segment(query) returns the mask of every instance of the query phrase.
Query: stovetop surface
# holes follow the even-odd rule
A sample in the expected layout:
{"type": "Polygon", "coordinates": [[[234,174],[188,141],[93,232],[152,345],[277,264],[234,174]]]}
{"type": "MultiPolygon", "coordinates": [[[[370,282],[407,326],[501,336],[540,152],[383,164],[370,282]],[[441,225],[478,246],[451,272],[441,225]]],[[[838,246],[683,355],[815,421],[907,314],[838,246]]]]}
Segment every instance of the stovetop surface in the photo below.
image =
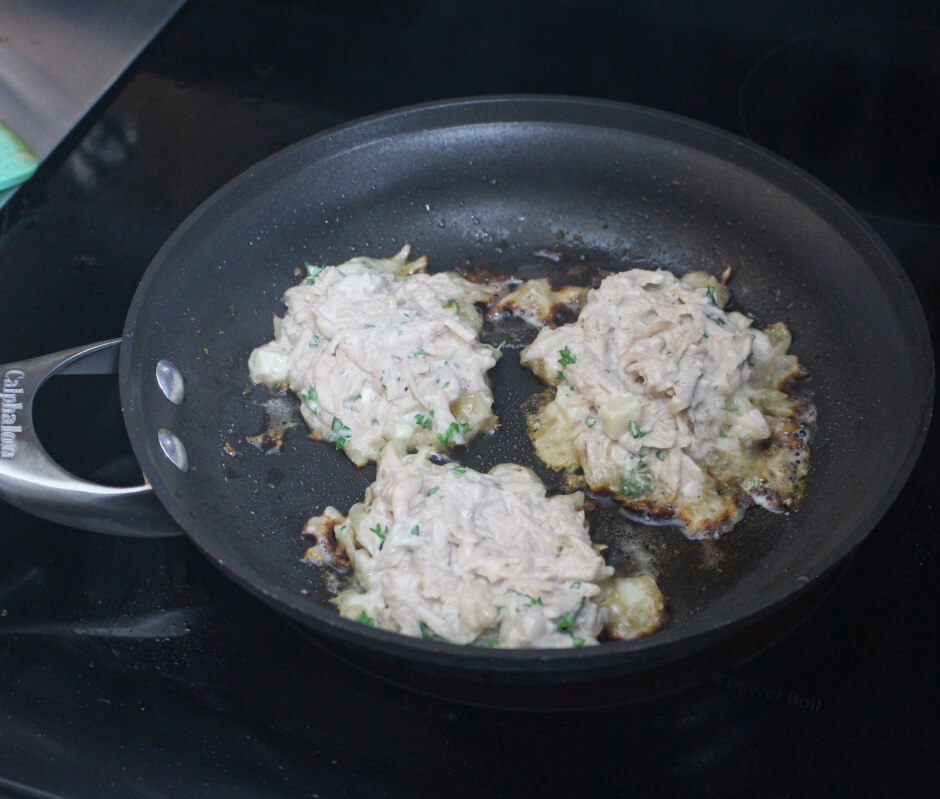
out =
{"type": "MultiPolygon", "coordinates": [[[[775,796],[831,795],[848,788],[857,796],[927,795],[936,783],[937,559],[935,508],[939,451],[935,425],[912,476],[894,507],[845,565],[799,605],[688,667],[646,681],[558,687],[533,699],[403,675],[335,657],[302,631],[231,584],[184,539],[132,540],[67,529],[0,504],[0,792],[16,796],[477,796],[632,795],[775,796]]],[[[411,103],[461,96],[524,92],[580,95],[626,101],[682,114],[755,139],[822,179],[864,215],[896,254],[918,292],[936,343],[940,263],[940,10],[899,11],[873,1],[831,11],[810,2],[753,7],[734,3],[497,3],[365,2],[341,8],[296,2],[192,0],[3,212],[0,245],[0,364],[119,335],[135,286],[160,245],[197,205],[226,181],[281,147],[340,122],[411,103]]],[[[54,378],[37,398],[36,421],[45,445],[64,465],[84,477],[129,484],[138,477],[121,419],[116,378],[54,378]]]]}

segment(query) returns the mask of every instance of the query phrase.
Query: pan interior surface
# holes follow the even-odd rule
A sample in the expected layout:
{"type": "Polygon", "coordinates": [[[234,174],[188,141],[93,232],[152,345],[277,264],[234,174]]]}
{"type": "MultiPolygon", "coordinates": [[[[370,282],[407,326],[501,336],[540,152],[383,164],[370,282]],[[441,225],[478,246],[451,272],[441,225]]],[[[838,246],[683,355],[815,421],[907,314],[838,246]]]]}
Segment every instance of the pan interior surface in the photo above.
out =
{"type": "MultiPolygon", "coordinates": [[[[836,197],[787,163],[726,133],[657,112],[609,103],[551,98],[504,98],[436,104],[373,118],[306,140],[268,159],[212,196],[167,242],[145,275],[130,311],[121,354],[122,395],[129,432],[140,463],[165,506],[198,546],[242,585],[319,632],[386,658],[488,674],[579,674],[636,670],[683,655],[767,612],[830,569],[869,532],[903,486],[924,435],[931,401],[930,344],[916,298],[900,268],[867,226],[836,197]],[[716,274],[731,265],[734,307],[752,315],[759,326],[782,320],[791,330],[819,416],[805,505],[795,514],[772,514],[758,508],[718,543],[689,542],[676,528],[639,526],[601,508],[591,525],[628,555],[640,546],[652,559],[672,617],[665,630],[643,639],[575,650],[541,652],[464,649],[372,630],[339,617],[318,571],[301,562],[303,522],[329,504],[346,511],[373,479],[374,467],[357,468],[329,444],[309,441],[289,400],[250,383],[246,361],[252,349],[268,340],[285,289],[297,282],[304,262],[336,264],[354,255],[389,256],[406,243],[430,259],[431,271],[484,265],[512,273],[525,269],[563,281],[578,269],[704,269],[716,274]],[[168,360],[184,374],[185,400],[176,406],[159,393],[153,375],[160,360],[168,360]],[[184,474],[162,455],[158,431],[171,431],[185,445],[190,467],[184,474]],[[273,426],[283,428],[283,449],[270,454],[246,439],[273,426]]],[[[519,405],[542,385],[518,366],[518,349],[508,346],[493,378],[500,429],[456,456],[477,469],[508,460],[530,465],[551,481],[530,450],[519,405]]]]}

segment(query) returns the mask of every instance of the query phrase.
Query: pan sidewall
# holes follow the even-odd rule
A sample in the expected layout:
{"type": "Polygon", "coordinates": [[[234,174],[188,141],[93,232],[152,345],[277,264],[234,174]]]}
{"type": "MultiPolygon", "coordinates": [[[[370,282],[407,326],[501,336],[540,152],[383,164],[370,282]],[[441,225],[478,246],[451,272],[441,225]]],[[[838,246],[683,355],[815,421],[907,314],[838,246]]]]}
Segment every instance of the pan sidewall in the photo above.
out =
{"type": "Polygon", "coordinates": [[[686,656],[786,603],[832,568],[866,536],[901,491],[923,442],[932,402],[930,339],[916,297],[900,267],[870,228],[832,193],[778,157],[719,130],[648,109],[568,98],[487,98],[406,109],[327,132],[278,153],[227,185],[199,208],[161,249],[138,289],[129,312],[121,352],[121,392],[129,435],[142,468],[168,510],[204,553],[238,583],[321,635],[404,661],[515,679],[534,671],[557,675],[636,671],[686,656]],[[247,355],[271,336],[271,318],[304,261],[335,264],[355,254],[382,255],[396,251],[407,240],[439,270],[471,264],[519,265],[544,246],[616,269],[633,267],[720,271],[732,264],[735,301],[762,323],[785,321],[795,333],[794,348],[808,369],[820,420],[806,505],[787,517],[755,512],[723,543],[730,579],[703,579],[704,587],[673,584],[664,574],[664,590],[672,599],[673,623],[654,637],[570,652],[476,651],[401,638],[340,619],[315,571],[299,560],[304,546],[297,533],[306,518],[331,504],[344,510],[360,499],[375,470],[355,468],[335,452],[292,431],[282,454],[265,456],[244,440],[264,427],[266,394],[247,380],[247,355]],[[158,395],[153,377],[156,360],[171,359],[185,375],[187,400],[177,407],[158,395]],[[168,464],[155,442],[161,428],[181,437],[193,467],[184,475],[168,464]]]}

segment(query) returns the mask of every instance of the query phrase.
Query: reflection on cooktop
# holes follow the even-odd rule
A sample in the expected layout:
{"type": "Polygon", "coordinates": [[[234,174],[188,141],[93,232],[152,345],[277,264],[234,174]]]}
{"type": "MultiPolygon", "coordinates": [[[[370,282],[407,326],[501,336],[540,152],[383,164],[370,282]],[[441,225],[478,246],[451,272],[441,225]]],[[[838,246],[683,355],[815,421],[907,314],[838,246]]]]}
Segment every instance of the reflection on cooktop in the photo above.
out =
{"type": "Polygon", "coordinates": [[[739,93],[740,126],[747,136],[806,169],[863,213],[900,215],[921,221],[940,220],[940,148],[936,138],[940,123],[940,29],[919,25],[867,23],[841,26],[804,34],[772,49],[750,70],[739,93]]]}

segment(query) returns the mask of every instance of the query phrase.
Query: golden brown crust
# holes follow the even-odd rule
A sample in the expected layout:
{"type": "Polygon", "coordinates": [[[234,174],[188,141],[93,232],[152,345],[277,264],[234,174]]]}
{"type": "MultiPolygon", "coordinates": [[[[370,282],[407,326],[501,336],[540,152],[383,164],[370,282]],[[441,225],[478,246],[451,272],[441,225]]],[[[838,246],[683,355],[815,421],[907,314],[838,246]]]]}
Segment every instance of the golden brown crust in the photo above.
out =
{"type": "Polygon", "coordinates": [[[320,566],[325,566],[343,574],[348,573],[351,569],[351,562],[345,549],[336,537],[336,527],[345,522],[345,517],[333,508],[327,508],[322,516],[312,518],[307,521],[302,530],[302,535],[315,539],[315,544],[307,549],[304,556],[305,561],[320,566]]]}

